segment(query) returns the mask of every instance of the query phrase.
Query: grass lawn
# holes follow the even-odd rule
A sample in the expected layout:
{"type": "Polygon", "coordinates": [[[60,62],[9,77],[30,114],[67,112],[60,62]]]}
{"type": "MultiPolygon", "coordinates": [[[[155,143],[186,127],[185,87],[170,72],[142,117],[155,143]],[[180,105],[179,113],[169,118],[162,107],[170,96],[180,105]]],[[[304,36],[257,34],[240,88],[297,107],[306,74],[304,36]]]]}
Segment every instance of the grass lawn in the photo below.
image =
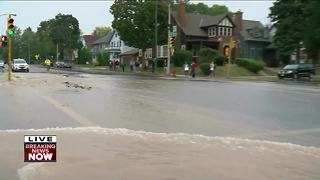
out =
{"type": "MultiPolygon", "coordinates": [[[[273,68],[265,67],[265,69],[261,72],[257,74],[253,73],[246,69],[235,64],[234,63],[231,67],[230,74],[231,77],[255,77],[272,76],[276,76],[280,68],[273,68]]],[[[83,65],[74,65],[75,68],[89,68],[95,71],[104,71],[114,72],[113,70],[109,70],[109,66],[103,66],[83,65]]],[[[151,74],[152,70],[151,69],[147,69],[147,70],[143,68],[141,69],[137,69],[133,72],[131,71],[129,66],[125,66],[125,73],[151,74]]],[[[216,69],[215,76],[218,78],[225,78],[226,76],[226,70],[227,70],[225,66],[217,66],[216,69]]],[[[177,75],[184,75],[184,72],[183,67],[173,67],[172,65],[171,69],[171,73],[172,75],[172,70],[175,69],[177,75]]],[[[155,74],[160,75],[166,75],[165,69],[162,67],[158,67],[155,74]]],[[[202,73],[199,67],[196,70],[196,76],[201,77],[209,77],[202,73]]],[[[122,69],[120,66],[120,68],[115,71],[122,74],[122,69]]],[[[317,68],[317,74],[320,74],[320,68],[317,68]]]]}

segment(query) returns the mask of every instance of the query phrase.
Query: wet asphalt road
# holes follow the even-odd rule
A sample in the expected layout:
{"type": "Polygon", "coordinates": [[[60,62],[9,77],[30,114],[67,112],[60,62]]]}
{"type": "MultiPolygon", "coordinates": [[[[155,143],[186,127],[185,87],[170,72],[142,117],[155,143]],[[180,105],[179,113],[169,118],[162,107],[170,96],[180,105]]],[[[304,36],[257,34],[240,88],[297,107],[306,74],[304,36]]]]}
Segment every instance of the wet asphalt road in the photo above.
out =
{"type": "Polygon", "coordinates": [[[293,143],[303,145],[320,147],[320,87],[306,82],[283,81],[277,82],[266,82],[194,81],[182,80],[176,81],[148,78],[121,76],[90,75],[53,70],[47,74],[43,68],[32,68],[30,73],[15,73],[16,80],[13,84],[9,84],[2,80],[0,86],[0,129],[24,129],[35,128],[97,126],[111,128],[124,128],[154,132],[200,134],[210,136],[225,136],[293,143]],[[74,84],[80,85],[85,88],[74,87],[74,84]]]}

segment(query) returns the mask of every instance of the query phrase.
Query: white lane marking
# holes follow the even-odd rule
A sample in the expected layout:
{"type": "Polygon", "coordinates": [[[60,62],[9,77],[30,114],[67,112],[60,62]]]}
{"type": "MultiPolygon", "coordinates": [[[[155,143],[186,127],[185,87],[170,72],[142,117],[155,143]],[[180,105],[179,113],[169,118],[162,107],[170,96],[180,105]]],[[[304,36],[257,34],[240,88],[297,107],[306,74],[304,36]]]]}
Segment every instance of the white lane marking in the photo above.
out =
{"type": "Polygon", "coordinates": [[[97,125],[93,123],[89,120],[75,111],[68,107],[64,106],[57,101],[52,98],[48,96],[42,95],[41,97],[48,102],[61,111],[79,123],[84,126],[95,126],[97,125]]]}

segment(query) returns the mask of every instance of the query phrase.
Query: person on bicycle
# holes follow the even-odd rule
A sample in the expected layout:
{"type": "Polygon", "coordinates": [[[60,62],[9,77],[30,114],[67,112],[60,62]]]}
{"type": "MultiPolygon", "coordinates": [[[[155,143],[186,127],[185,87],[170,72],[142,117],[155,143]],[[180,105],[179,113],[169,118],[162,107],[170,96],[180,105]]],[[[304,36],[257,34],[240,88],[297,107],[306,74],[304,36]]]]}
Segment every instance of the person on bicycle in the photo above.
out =
{"type": "Polygon", "coordinates": [[[45,63],[47,70],[48,72],[50,69],[51,63],[52,63],[50,59],[48,58],[47,58],[44,63],[45,63]]]}

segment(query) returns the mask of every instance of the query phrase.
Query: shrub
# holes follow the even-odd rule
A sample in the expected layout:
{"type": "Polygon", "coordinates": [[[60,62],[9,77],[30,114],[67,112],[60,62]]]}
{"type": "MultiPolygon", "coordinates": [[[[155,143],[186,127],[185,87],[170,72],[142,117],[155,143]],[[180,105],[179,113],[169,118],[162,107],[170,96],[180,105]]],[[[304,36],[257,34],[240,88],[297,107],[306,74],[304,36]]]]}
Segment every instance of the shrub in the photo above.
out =
{"type": "Polygon", "coordinates": [[[86,62],[91,62],[92,60],[92,55],[89,49],[83,48],[84,49],[80,49],[78,55],[78,64],[86,64],[86,62]]]}
{"type": "Polygon", "coordinates": [[[252,72],[257,73],[261,70],[263,70],[265,65],[263,62],[253,59],[239,58],[238,60],[237,58],[236,64],[247,69],[252,72]]]}
{"type": "Polygon", "coordinates": [[[199,67],[200,67],[201,70],[204,75],[210,75],[210,63],[201,63],[199,67]]]}
{"type": "Polygon", "coordinates": [[[227,58],[226,57],[222,55],[218,55],[214,60],[215,65],[219,66],[223,66],[224,62],[228,61],[227,60],[227,58]]]}
{"type": "Polygon", "coordinates": [[[176,52],[172,57],[172,59],[174,66],[178,67],[183,66],[184,63],[186,62],[190,64],[192,61],[192,53],[190,51],[184,50],[180,50],[176,52]]]}
{"type": "Polygon", "coordinates": [[[199,53],[200,57],[200,63],[210,63],[216,59],[219,55],[219,51],[214,49],[208,48],[203,48],[199,50],[201,51],[199,53]]]}
{"type": "Polygon", "coordinates": [[[103,66],[105,66],[109,64],[110,57],[109,53],[102,53],[98,54],[98,65],[103,66]]]}

